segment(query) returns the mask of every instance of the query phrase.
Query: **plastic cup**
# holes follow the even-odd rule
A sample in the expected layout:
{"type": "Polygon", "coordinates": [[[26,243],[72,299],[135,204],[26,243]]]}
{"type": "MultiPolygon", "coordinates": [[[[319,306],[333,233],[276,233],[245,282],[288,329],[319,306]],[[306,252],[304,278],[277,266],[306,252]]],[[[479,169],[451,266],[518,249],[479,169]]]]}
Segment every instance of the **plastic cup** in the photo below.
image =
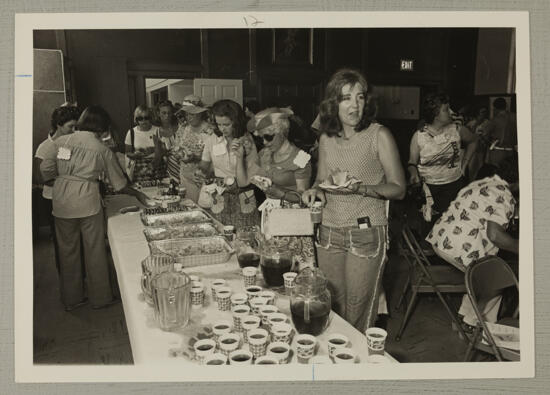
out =
{"type": "Polygon", "coordinates": [[[296,336],[297,357],[304,360],[309,360],[314,355],[317,342],[316,338],[314,336],[307,334],[300,334],[296,336]]]}
{"type": "Polygon", "coordinates": [[[264,329],[251,329],[247,335],[249,344],[249,348],[255,359],[266,354],[266,349],[267,349],[269,333],[264,329]]]}
{"type": "Polygon", "coordinates": [[[293,329],[293,328],[290,324],[286,323],[279,323],[272,326],[271,331],[271,342],[284,342],[290,345],[293,329]]]}
{"type": "Polygon", "coordinates": [[[227,364],[227,360],[228,360],[227,356],[222,353],[212,353],[214,354],[207,355],[204,359],[204,365],[223,365],[227,364]]]}
{"type": "Polygon", "coordinates": [[[214,354],[216,349],[216,342],[211,339],[203,339],[197,341],[193,346],[195,352],[195,356],[197,360],[202,364],[205,362],[205,358],[209,355],[214,354]]]}
{"type": "Polygon", "coordinates": [[[261,318],[263,326],[268,327],[268,323],[267,319],[268,315],[274,313],[279,312],[279,310],[277,306],[273,305],[265,304],[267,305],[260,306],[259,309],[259,314],[261,318]]]}
{"type": "Polygon", "coordinates": [[[227,333],[220,336],[218,340],[218,343],[221,353],[228,356],[232,352],[238,349],[240,345],[240,335],[232,333],[227,333]]]}
{"type": "Polygon", "coordinates": [[[275,357],[279,362],[279,364],[286,364],[290,353],[290,346],[283,342],[273,342],[268,345],[266,351],[267,355],[275,357]]]}
{"type": "Polygon", "coordinates": [[[242,305],[237,305],[233,307],[232,306],[233,325],[236,331],[241,332],[243,331],[242,324],[242,319],[250,314],[250,310],[251,310],[249,306],[244,304],[242,305]]]}
{"type": "Polygon", "coordinates": [[[227,311],[231,310],[231,296],[232,292],[231,288],[223,286],[222,287],[218,287],[216,290],[216,297],[218,305],[218,309],[221,311],[227,311]]]}
{"type": "Polygon", "coordinates": [[[234,351],[229,354],[229,361],[230,365],[248,365],[252,364],[253,358],[253,356],[251,352],[247,350],[239,349],[234,351]]]}
{"type": "Polygon", "coordinates": [[[250,266],[248,267],[244,267],[242,270],[243,278],[245,287],[253,286],[256,284],[257,274],[257,268],[255,267],[250,266]]]}
{"type": "Polygon", "coordinates": [[[384,355],[385,341],[387,337],[387,333],[384,329],[375,327],[371,327],[366,330],[365,333],[367,341],[368,349],[368,355],[373,355],[375,354],[384,355]]]}
{"type": "Polygon", "coordinates": [[[345,348],[341,347],[343,348],[336,348],[333,352],[334,358],[334,362],[337,364],[352,364],[356,363],[357,354],[350,348],[345,348]]]}
{"type": "Polygon", "coordinates": [[[333,357],[333,351],[337,348],[344,348],[348,346],[349,342],[349,341],[348,337],[342,334],[336,333],[334,334],[330,334],[328,338],[328,353],[330,357],[333,357]]]}
{"type": "Polygon", "coordinates": [[[253,315],[247,315],[249,316],[242,317],[241,320],[241,325],[243,329],[243,338],[245,342],[248,342],[248,338],[247,335],[249,331],[255,329],[259,328],[261,321],[262,320],[258,317],[253,315]]]}

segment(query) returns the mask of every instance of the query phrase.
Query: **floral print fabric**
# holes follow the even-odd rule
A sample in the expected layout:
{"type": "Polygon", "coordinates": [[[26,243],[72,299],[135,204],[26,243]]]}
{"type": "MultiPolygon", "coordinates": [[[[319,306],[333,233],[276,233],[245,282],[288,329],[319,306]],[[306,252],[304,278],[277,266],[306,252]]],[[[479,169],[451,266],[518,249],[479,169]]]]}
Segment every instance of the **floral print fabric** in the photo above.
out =
{"type": "Polygon", "coordinates": [[[494,255],[498,254],[498,248],[487,238],[487,222],[492,221],[504,227],[507,226],[514,213],[515,200],[511,193],[507,182],[496,175],[481,180],[475,181],[459,191],[456,199],[452,202],[447,210],[436,223],[426,239],[431,244],[454,258],[459,263],[467,267],[472,262],[488,255],[494,255]]]}

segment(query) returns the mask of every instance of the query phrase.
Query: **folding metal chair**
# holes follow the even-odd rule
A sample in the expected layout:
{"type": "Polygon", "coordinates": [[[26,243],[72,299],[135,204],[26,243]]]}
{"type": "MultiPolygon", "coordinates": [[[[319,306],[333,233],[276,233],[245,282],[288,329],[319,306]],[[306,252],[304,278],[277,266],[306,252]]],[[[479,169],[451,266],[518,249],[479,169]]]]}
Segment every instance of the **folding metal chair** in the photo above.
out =
{"type": "MultiPolygon", "coordinates": [[[[484,318],[482,312],[484,305],[492,298],[502,293],[504,289],[515,286],[515,290],[519,293],[519,284],[516,276],[508,264],[503,260],[496,256],[488,256],[468,266],[465,277],[467,293],[472,304],[478,321],[464,359],[466,361],[470,361],[473,354],[474,349],[480,350],[494,355],[498,361],[506,360],[515,361],[520,361],[520,351],[509,349],[497,346],[493,336],[487,326],[484,318]],[[481,343],[484,336],[488,344],[481,343]]],[[[497,324],[500,324],[519,328],[519,311],[517,307],[511,317],[506,317],[500,318],[497,324]]]]}
{"type": "Polygon", "coordinates": [[[427,293],[436,294],[450,317],[462,335],[464,339],[468,339],[460,323],[456,312],[451,309],[448,302],[443,295],[448,296],[448,294],[466,293],[466,289],[464,281],[464,274],[452,265],[432,265],[408,225],[405,223],[402,229],[401,254],[406,260],[410,266],[409,276],[404,287],[403,292],[398,302],[397,309],[401,305],[409,288],[411,291],[411,297],[398,333],[395,338],[399,342],[407,323],[412,313],[419,293],[427,293]]]}

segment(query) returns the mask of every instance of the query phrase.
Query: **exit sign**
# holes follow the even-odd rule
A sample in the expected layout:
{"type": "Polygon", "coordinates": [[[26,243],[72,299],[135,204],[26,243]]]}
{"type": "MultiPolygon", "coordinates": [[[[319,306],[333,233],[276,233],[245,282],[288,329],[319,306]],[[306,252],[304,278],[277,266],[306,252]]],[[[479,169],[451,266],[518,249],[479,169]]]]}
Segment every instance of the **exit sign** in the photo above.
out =
{"type": "Polygon", "coordinates": [[[402,59],[400,62],[400,70],[403,71],[413,71],[414,67],[414,61],[409,59],[402,59]]]}

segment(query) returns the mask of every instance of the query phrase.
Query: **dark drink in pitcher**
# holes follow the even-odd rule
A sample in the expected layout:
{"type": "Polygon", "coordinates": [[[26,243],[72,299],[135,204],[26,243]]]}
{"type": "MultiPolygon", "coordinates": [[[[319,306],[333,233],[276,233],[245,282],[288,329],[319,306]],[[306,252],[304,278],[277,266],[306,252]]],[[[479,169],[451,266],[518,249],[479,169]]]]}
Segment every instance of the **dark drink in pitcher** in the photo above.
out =
{"type": "Polygon", "coordinates": [[[240,268],[249,267],[249,266],[258,267],[260,263],[260,255],[255,253],[245,253],[243,254],[237,256],[237,257],[239,265],[240,268]]]}
{"type": "Polygon", "coordinates": [[[306,321],[305,312],[305,305],[304,301],[299,301],[291,305],[291,316],[296,329],[300,333],[305,333],[317,336],[321,334],[324,330],[326,328],[330,312],[330,306],[319,302],[309,302],[309,321],[306,321]]]}
{"type": "Polygon", "coordinates": [[[282,286],[284,282],[283,274],[290,271],[292,264],[292,259],[285,257],[263,257],[263,261],[261,265],[261,269],[264,280],[268,286],[282,286]]]}

